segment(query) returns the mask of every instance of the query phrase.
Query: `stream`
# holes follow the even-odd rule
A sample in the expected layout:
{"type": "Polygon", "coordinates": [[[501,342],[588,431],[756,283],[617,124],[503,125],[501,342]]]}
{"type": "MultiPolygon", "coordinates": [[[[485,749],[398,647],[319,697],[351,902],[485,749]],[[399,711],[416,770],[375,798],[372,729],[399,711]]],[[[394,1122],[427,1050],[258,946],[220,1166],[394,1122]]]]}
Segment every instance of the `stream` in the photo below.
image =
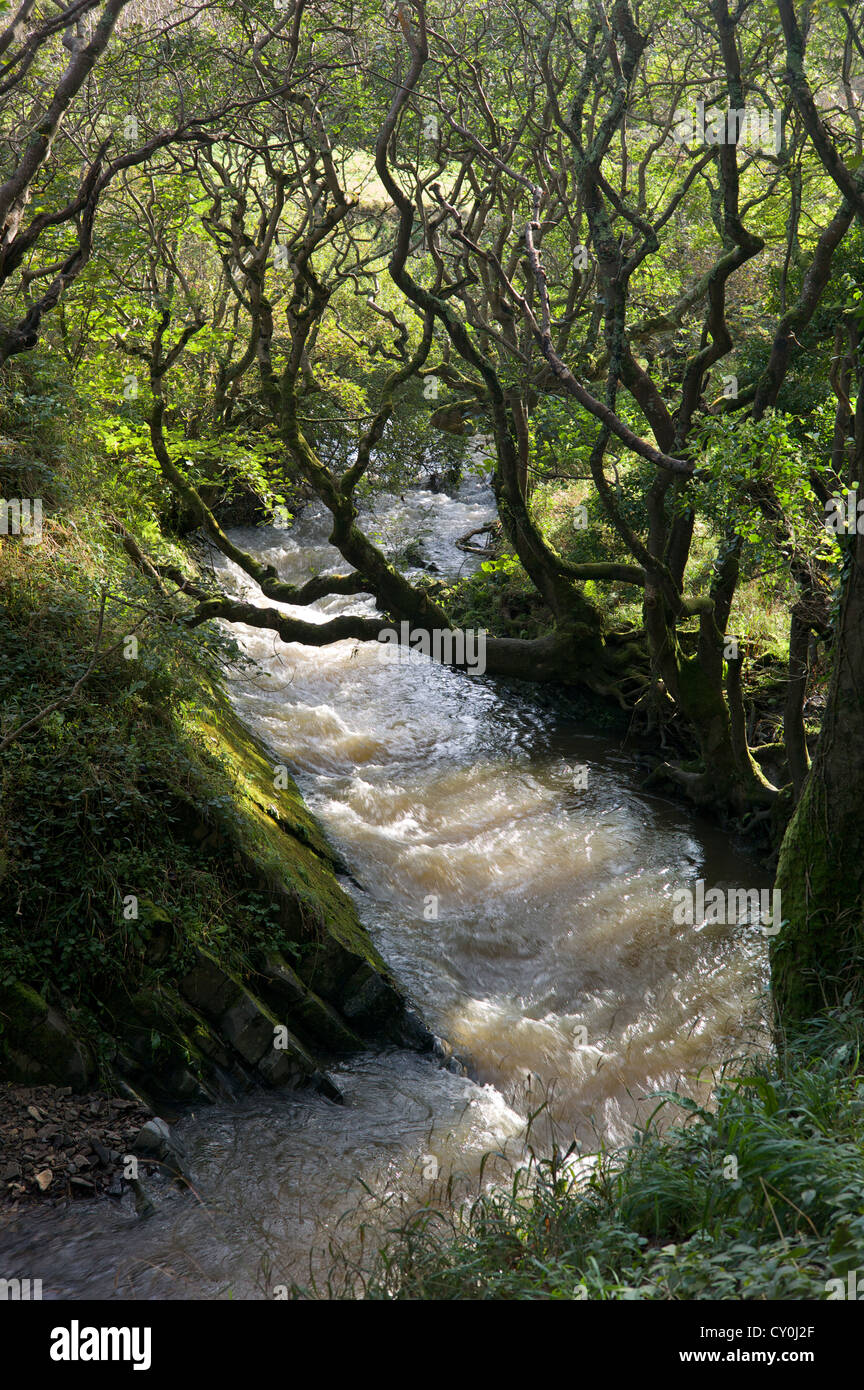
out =
{"type": "MultiPolygon", "coordinates": [[[[231,691],[239,712],[289,766],[307,801],[350,867],[358,910],[380,951],[430,1027],[449,1041],[471,1074],[445,1070],[433,1059],[394,1049],[367,1052],[330,1068],[347,1101],[342,1108],[311,1092],[259,1093],[184,1115],[180,1128],[193,1178],[194,1194],[158,1187],[155,1214],[139,1221],[131,1198],[26,1212],[0,1233],[3,1265],[43,1279],[44,1298],[260,1298],[320,1270],[328,1242],[351,1242],[381,1204],[404,1210],[450,1177],[475,1190],[484,1153],[498,1151],[512,1163],[525,1152],[527,1116],[535,1148],[577,1140],[584,1154],[625,1141],[657,1106],[650,1092],[671,1087],[703,1094],[722,1062],[762,1042],[761,1000],[766,980],[766,941],[757,923],[675,925],[671,894],[701,878],[710,886],[766,887],[769,875],[716,828],[677,804],[638,790],[645,767],[616,740],[589,731],[561,691],[458,674],[417,653],[348,641],[320,649],[283,645],[273,633],[235,626],[237,639],[256,664],[235,675],[231,691]]],[[[378,502],[373,537],[386,547],[421,535],[425,555],[441,574],[467,573],[481,561],[456,549],[455,540],[493,515],[489,490],[474,478],[455,497],[418,490],[378,502]]],[[[293,580],[346,566],[327,544],[323,509],[310,505],[293,528],[237,529],[231,537],[293,580]]],[[[374,615],[374,601],[336,595],[296,613],[316,622],[347,611],[374,615]]],[[[226,587],[264,604],[240,571],[219,555],[215,562],[226,587]]]]}

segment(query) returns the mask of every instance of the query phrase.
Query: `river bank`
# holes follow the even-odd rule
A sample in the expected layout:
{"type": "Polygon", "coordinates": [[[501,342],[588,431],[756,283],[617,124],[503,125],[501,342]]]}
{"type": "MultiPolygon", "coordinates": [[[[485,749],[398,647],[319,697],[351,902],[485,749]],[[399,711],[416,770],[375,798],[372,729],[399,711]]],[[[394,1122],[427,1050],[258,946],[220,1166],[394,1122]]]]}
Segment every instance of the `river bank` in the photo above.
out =
{"type": "MultiPolygon", "coordinates": [[[[232,649],[225,643],[193,644],[130,564],[110,525],[92,521],[86,542],[75,525],[56,525],[34,555],[6,545],[0,584],[4,607],[2,689],[10,713],[25,691],[29,718],[13,717],[2,777],[2,928],[0,932],[0,1076],[7,1084],[64,1090],[119,1098],[152,1115],[185,1103],[232,1099],[255,1085],[311,1087],[337,1103],[340,1091],[327,1072],[333,1058],[376,1041],[443,1052],[407,1003],[344,890],[344,866],[307,809],[288,770],[236,716],[225,693],[222,668],[232,649]],[[131,599],[116,612],[104,604],[109,587],[131,599]]],[[[47,1154],[9,1154],[6,1190],[19,1197],[41,1191],[35,1173],[50,1168],[47,1154]]]]}
{"type": "MultiPolygon", "coordinates": [[[[0,1088],[0,1204],[19,1205],[41,1199],[54,1205],[86,1196],[121,1194],[124,1168],[124,1154],[132,1154],[142,1130],[152,1117],[147,1108],[125,1097],[106,1097],[98,1093],[73,1094],[71,1087],[37,1086],[16,1086],[7,1083],[0,1088]]],[[[146,1159],[141,1155],[142,1169],[147,1173],[159,1161],[146,1159]]]]}

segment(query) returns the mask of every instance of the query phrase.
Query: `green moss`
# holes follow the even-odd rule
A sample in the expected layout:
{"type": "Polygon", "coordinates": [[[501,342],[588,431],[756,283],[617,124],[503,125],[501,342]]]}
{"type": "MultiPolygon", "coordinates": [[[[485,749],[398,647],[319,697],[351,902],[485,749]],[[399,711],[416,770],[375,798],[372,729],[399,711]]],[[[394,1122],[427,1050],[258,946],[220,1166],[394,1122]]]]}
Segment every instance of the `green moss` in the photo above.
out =
{"type": "MultiPolygon", "coordinates": [[[[88,492],[73,474],[60,500],[46,504],[46,536],[40,547],[3,546],[0,558],[0,734],[22,725],[76,683],[90,662],[102,587],[109,591],[101,647],[112,649],[69,704],[33,724],[16,740],[0,769],[0,876],[0,987],[11,982],[68,1020],[108,1067],[147,1031],[160,1040],[153,1056],[181,1064],[195,1025],[167,1003],[203,948],[244,983],[252,979],[268,950],[294,957],[298,970],[337,1010],[361,968],[390,979],[337,876],[339,861],[290,777],[278,788],[274,780],[276,757],[239,721],[220,679],[221,668],[237,651],[218,631],[183,629],[128,558],[88,492]],[[144,613],[137,659],[124,659],[123,640],[144,613]],[[146,1025],[138,1007],[146,996],[153,1007],[146,1025]]],[[[156,548],[165,546],[143,504],[143,514],[123,518],[156,548]]]]}
{"type": "Polygon", "coordinates": [[[864,952],[864,929],[859,888],[861,861],[857,848],[843,863],[838,857],[838,846],[851,842],[831,830],[825,802],[825,790],[817,774],[809,778],[782,843],[775,884],[780,891],[784,926],[771,943],[772,985],[777,1012],[785,1026],[800,1024],[827,1006],[837,1005],[849,991],[859,1003],[864,995],[864,979],[860,969],[864,952]]]}
{"type": "Polygon", "coordinates": [[[259,875],[270,889],[294,899],[303,936],[329,937],[385,974],[386,967],[357,916],[354,904],[335,878],[338,859],[303,800],[294,780],[283,770],[280,779],[286,787],[275,786],[275,769],[281,765],[240,721],[221,690],[213,684],[202,690],[198,706],[185,711],[184,725],[201,756],[201,798],[213,802],[215,820],[233,841],[234,848],[247,862],[250,873],[259,875]],[[230,803],[221,802],[219,795],[230,783],[230,803]]]}
{"type": "Polygon", "coordinates": [[[27,1082],[84,1083],[91,1069],[91,1060],[69,1031],[63,1019],[35,989],[20,981],[10,981],[0,988],[0,1049],[4,1062],[4,1070],[11,1079],[27,1082]]]}

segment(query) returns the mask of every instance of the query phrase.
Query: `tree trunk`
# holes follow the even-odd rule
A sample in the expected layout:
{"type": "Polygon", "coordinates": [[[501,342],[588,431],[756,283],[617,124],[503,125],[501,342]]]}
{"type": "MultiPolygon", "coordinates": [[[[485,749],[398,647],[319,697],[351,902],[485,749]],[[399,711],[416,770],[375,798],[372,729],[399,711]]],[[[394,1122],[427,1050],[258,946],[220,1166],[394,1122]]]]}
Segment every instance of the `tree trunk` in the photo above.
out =
{"type": "MultiPolygon", "coordinates": [[[[836,633],[833,668],[825,716],[813,763],[781,848],[776,884],[780,891],[784,926],[772,941],[771,962],[776,1015],[781,1030],[841,1001],[850,990],[854,1001],[864,1003],[864,973],[861,968],[864,942],[864,536],[857,534],[849,541],[849,558],[836,633]]],[[[864,481],[864,373],[857,392],[855,468],[860,493],[864,481]]]]}

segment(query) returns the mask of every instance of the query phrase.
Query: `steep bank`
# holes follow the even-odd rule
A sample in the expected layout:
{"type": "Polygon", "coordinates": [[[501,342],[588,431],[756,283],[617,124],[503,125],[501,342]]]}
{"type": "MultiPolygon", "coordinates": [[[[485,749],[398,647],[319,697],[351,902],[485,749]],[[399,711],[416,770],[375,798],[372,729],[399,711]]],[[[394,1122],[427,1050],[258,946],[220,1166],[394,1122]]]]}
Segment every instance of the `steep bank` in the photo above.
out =
{"type": "MultiPolygon", "coordinates": [[[[373,1039],[426,1049],[435,1043],[410,1012],[339,882],[340,864],[286,769],[235,717],[222,687],[221,669],[230,648],[217,637],[183,632],[168,594],[140,574],[124,553],[100,489],[97,462],[73,467],[41,437],[39,463],[33,462],[33,438],[4,438],[4,492],[44,498],[44,525],[38,544],[13,535],[0,540],[0,744],[4,743],[0,773],[0,1081],[137,1095],[149,1101],[229,1097],[253,1085],[310,1085],[339,1100],[327,1063],[373,1039]]],[[[146,531],[153,547],[191,574],[190,554],[168,544],[154,523],[148,497],[128,498],[124,517],[146,531]]]]}
{"type": "Polygon", "coordinates": [[[78,756],[101,758],[98,724],[110,720],[119,753],[125,735],[138,754],[121,790],[103,777],[88,784],[93,800],[75,796],[64,776],[52,796],[39,797],[39,778],[20,749],[4,778],[4,819],[8,817],[10,852],[4,867],[3,982],[0,986],[4,1078],[37,1084],[51,1081],[81,1089],[99,1079],[122,1078],[139,1093],[189,1098],[229,1094],[256,1079],[275,1084],[310,1082],[337,1097],[321,1058],[360,1048],[365,1037],[432,1043],[405,1011],[405,1003],[338,881],[339,863],[288,774],[235,718],[219,686],[200,671],[196,702],[175,707],[151,748],[145,719],[123,730],[112,702],[89,706],[89,730],[72,729],[51,748],[50,766],[68,765],[64,742],[75,739],[78,756]],[[74,929],[77,953],[56,937],[61,921],[74,929]],[[78,973],[76,958],[92,961],[92,970],[78,973]],[[137,865],[129,852],[137,842],[143,851],[137,865]],[[121,793],[129,811],[117,815],[121,793]]]}

